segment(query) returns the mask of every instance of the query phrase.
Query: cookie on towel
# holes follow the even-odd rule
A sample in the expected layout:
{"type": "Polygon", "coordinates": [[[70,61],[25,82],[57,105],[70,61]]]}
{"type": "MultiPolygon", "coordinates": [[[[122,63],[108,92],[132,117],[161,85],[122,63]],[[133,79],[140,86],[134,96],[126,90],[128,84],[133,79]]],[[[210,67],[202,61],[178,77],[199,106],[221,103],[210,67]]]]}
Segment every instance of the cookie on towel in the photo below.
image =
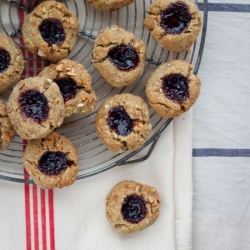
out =
{"type": "Polygon", "coordinates": [[[106,217],[111,225],[118,231],[121,233],[127,234],[137,232],[142,230],[148,227],[154,223],[157,219],[159,215],[160,199],[159,195],[156,189],[153,187],[130,180],[131,181],[123,181],[119,183],[111,190],[106,199],[106,217]]]}

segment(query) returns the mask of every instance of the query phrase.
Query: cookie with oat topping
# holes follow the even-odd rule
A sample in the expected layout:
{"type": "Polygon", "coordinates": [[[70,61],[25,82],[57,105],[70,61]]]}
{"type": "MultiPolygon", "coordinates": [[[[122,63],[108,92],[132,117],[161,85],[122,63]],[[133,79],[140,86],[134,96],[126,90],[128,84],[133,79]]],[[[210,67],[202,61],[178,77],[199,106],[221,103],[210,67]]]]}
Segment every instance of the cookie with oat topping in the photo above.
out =
{"type": "Polygon", "coordinates": [[[133,95],[129,93],[123,93],[125,94],[116,95],[105,100],[97,112],[95,119],[95,123],[99,138],[100,138],[104,145],[108,147],[112,151],[119,153],[129,150],[133,151],[141,148],[148,138],[150,134],[152,127],[150,120],[148,107],[142,98],[138,96],[133,95]]]}
{"type": "Polygon", "coordinates": [[[153,187],[130,180],[131,181],[123,181],[119,183],[111,190],[106,199],[106,217],[109,222],[115,229],[121,233],[126,234],[137,232],[142,230],[148,227],[154,223],[157,219],[159,215],[160,202],[160,198],[157,190],[153,187]]]}
{"type": "Polygon", "coordinates": [[[189,110],[191,106],[195,103],[200,93],[200,89],[201,83],[199,77],[193,74],[193,67],[188,63],[184,61],[180,60],[176,60],[162,64],[153,72],[152,72],[146,83],[146,94],[150,105],[154,110],[157,114],[164,118],[171,118],[176,117],[189,110]]]}
{"type": "Polygon", "coordinates": [[[71,13],[67,7],[63,4],[59,2],[53,1],[46,1],[39,4],[31,13],[26,16],[22,27],[22,31],[24,42],[28,49],[30,51],[46,59],[53,61],[58,61],[63,58],[67,56],[74,48],[77,41],[79,28],[79,24],[76,16],[71,13]]]}
{"type": "Polygon", "coordinates": [[[68,59],[64,59],[56,63],[44,68],[38,76],[48,78],[55,82],[59,86],[61,94],[64,98],[65,110],[65,116],[68,117],[76,113],[80,113],[87,114],[91,112],[95,109],[97,102],[97,97],[92,87],[92,78],[89,72],[85,68],[82,64],[76,62],[68,59]]]}
{"type": "Polygon", "coordinates": [[[193,1],[187,0],[157,0],[151,4],[147,11],[149,15],[144,21],[145,26],[146,26],[158,44],[159,44],[164,48],[170,51],[182,52],[188,50],[192,46],[201,30],[202,22],[198,7],[193,1]]]}
{"type": "Polygon", "coordinates": [[[104,12],[109,11],[115,11],[133,3],[135,1],[133,0],[88,0],[89,4],[90,4],[96,9],[100,10],[104,12]]]}
{"type": "Polygon", "coordinates": [[[1,92],[5,90],[20,80],[22,73],[24,69],[24,65],[25,63],[22,52],[18,45],[14,43],[13,39],[8,36],[0,35],[0,92],[1,92]]]}
{"type": "Polygon", "coordinates": [[[4,150],[9,147],[10,143],[13,139],[16,133],[14,128],[10,121],[9,116],[8,118],[7,107],[6,102],[0,99],[0,151],[3,150],[4,150]]]}
{"type": "Polygon", "coordinates": [[[92,57],[93,65],[98,72],[104,79],[106,81],[113,86],[119,88],[128,85],[132,83],[143,73],[146,56],[146,46],[142,40],[136,40],[135,36],[131,33],[114,25],[101,31],[96,39],[92,53],[92,57]]]}
{"type": "Polygon", "coordinates": [[[36,184],[45,189],[60,188],[71,185],[75,182],[78,172],[78,150],[68,139],[61,135],[55,132],[51,132],[46,138],[40,139],[30,140],[23,154],[22,159],[23,164],[28,173],[30,174],[36,184]]]}
{"type": "Polygon", "coordinates": [[[33,139],[42,138],[49,134],[53,130],[61,125],[64,119],[65,115],[64,102],[57,84],[48,79],[41,77],[35,77],[31,78],[27,78],[19,82],[14,88],[7,102],[7,109],[10,120],[18,134],[24,139],[33,139]]]}

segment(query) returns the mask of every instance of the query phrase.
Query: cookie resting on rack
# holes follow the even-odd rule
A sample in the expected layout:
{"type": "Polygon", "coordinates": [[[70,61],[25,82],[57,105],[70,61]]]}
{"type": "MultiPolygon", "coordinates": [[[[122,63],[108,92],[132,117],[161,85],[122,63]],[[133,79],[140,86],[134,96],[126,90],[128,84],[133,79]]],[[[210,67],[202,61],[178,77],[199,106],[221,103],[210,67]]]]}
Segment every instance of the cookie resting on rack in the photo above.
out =
{"type": "Polygon", "coordinates": [[[10,143],[13,139],[16,133],[14,128],[10,121],[9,117],[8,116],[6,102],[0,99],[0,151],[4,150],[9,147],[10,143]]]}
{"type": "Polygon", "coordinates": [[[137,232],[142,230],[148,227],[154,223],[157,219],[159,215],[160,199],[157,190],[153,187],[143,184],[138,183],[134,181],[123,181],[119,183],[111,190],[106,199],[106,217],[110,223],[115,229],[121,233],[126,234],[137,232]]]}
{"type": "Polygon", "coordinates": [[[23,164],[25,168],[36,184],[45,189],[60,188],[71,185],[75,182],[78,172],[78,150],[68,139],[61,135],[55,132],[51,132],[46,138],[40,139],[30,140],[23,154],[22,159],[23,164]]]}
{"type": "Polygon", "coordinates": [[[22,73],[24,69],[24,65],[25,63],[22,52],[18,45],[16,45],[12,39],[8,36],[0,35],[0,92],[1,92],[5,90],[20,80],[22,73]]]}
{"type": "Polygon", "coordinates": [[[147,12],[149,15],[144,21],[145,25],[158,44],[167,50],[171,51],[182,52],[188,50],[192,45],[195,41],[201,29],[202,23],[201,17],[197,5],[193,1],[187,0],[157,0],[148,8],[147,12]]]}
{"type": "Polygon", "coordinates": [[[90,4],[96,9],[100,10],[104,12],[109,11],[115,11],[133,3],[135,1],[133,0],[88,0],[89,4],[90,4]]]}
{"type": "Polygon", "coordinates": [[[42,77],[48,78],[55,82],[59,86],[62,97],[63,95],[65,106],[65,116],[68,117],[73,114],[78,113],[87,114],[91,112],[95,109],[97,102],[97,98],[95,93],[92,87],[92,79],[90,74],[85,68],[82,64],[76,62],[68,59],[64,59],[59,62],[46,67],[40,72],[39,76],[42,77]]]}
{"type": "Polygon", "coordinates": [[[98,72],[104,79],[106,81],[113,86],[119,88],[128,85],[132,83],[143,73],[144,69],[144,65],[146,57],[146,46],[142,40],[136,40],[135,36],[131,33],[114,25],[101,31],[96,39],[92,53],[92,57],[93,65],[98,72]]]}
{"type": "Polygon", "coordinates": [[[105,100],[99,109],[96,115],[95,119],[95,123],[99,138],[103,143],[106,146],[112,151],[119,153],[126,151],[127,149],[133,151],[141,148],[148,138],[150,134],[152,127],[151,122],[150,124],[149,110],[146,104],[142,98],[128,93],[123,93],[125,94],[116,95],[105,100]]]}
{"type": "Polygon", "coordinates": [[[200,87],[201,85],[199,77],[192,73],[193,67],[188,63],[184,61],[180,60],[173,60],[175,61],[167,62],[162,64],[153,72],[151,74],[146,83],[146,94],[150,105],[154,110],[157,114],[164,118],[171,118],[176,117],[180,115],[189,110],[191,106],[195,103],[200,93],[200,87]]]}
{"type": "Polygon", "coordinates": [[[77,41],[79,28],[79,24],[76,16],[71,13],[64,4],[54,1],[45,1],[38,5],[31,13],[26,16],[22,27],[22,31],[24,42],[28,49],[30,51],[46,59],[53,61],[58,61],[63,58],[67,56],[74,48],[77,41]]]}
{"type": "Polygon", "coordinates": [[[18,134],[24,139],[33,139],[42,138],[49,134],[53,130],[61,125],[63,121],[65,116],[64,101],[57,84],[48,79],[40,77],[35,77],[31,78],[27,78],[19,82],[14,88],[11,94],[7,103],[7,108],[8,114],[13,125],[18,134]]]}

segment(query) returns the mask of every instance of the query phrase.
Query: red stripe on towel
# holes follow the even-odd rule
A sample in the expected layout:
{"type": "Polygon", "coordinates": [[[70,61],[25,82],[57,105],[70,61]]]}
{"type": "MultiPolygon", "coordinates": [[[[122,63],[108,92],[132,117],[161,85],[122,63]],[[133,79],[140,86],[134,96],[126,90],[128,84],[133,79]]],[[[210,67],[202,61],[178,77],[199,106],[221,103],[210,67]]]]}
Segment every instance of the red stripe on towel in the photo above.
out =
{"type": "Polygon", "coordinates": [[[37,191],[37,185],[35,184],[31,185],[33,186],[32,190],[33,194],[33,208],[34,224],[34,248],[35,250],[39,250],[39,235],[38,218],[38,208],[37,191]]]}
{"type": "MultiPolygon", "coordinates": [[[[24,184],[25,204],[25,210],[26,228],[26,248],[27,250],[31,250],[31,226],[30,209],[30,195],[29,197],[30,189],[30,184],[24,184]]],[[[24,179],[27,180],[29,179],[27,171],[24,168],[24,172],[25,176],[24,179]]],[[[25,150],[27,141],[25,140],[23,140],[23,150],[25,150]]]]}
{"type": "Polygon", "coordinates": [[[41,215],[42,231],[42,250],[47,250],[47,240],[46,236],[47,238],[46,225],[46,212],[45,205],[46,207],[45,196],[45,191],[44,189],[40,189],[41,201],[41,215]]]}
{"type": "Polygon", "coordinates": [[[48,189],[48,193],[49,209],[49,213],[50,229],[50,250],[55,250],[55,242],[54,225],[54,200],[53,195],[54,197],[53,191],[51,188],[49,191],[48,189]]]}
{"type": "MultiPolygon", "coordinates": [[[[27,250],[31,250],[31,227],[30,202],[30,184],[24,184],[24,191],[25,209],[25,216],[26,226],[25,224],[26,230],[26,248],[27,250]]],[[[20,19],[21,20],[23,21],[24,19],[24,10],[20,8],[19,7],[18,11],[20,19]]],[[[24,168],[24,175],[25,173],[24,179],[28,181],[29,177],[27,172],[24,168]]],[[[23,140],[23,150],[25,150],[27,142],[26,140],[23,140]]],[[[24,45],[23,39],[21,37],[20,39],[20,44],[23,45],[24,45]]],[[[24,4],[24,0],[20,0],[20,4],[22,5],[24,4]]],[[[21,48],[24,55],[25,51],[25,50],[21,48]]],[[[24,69],[23,75],[27,74],[26,73],[24,69]]]]}

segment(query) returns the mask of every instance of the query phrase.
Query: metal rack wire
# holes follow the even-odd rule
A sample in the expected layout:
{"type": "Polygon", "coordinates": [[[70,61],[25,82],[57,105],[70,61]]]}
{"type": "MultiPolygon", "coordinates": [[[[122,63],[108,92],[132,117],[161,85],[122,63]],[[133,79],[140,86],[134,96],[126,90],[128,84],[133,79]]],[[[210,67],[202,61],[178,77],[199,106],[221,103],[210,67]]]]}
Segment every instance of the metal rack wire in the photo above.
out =
{"type": "MultiPolygon", "coordinates": [[[[62,2],[77,16],[80,23],[80,28],[78,41],[76,47],[69,56],[70,59],[80,62],[88,69],[92,76],[93,80],[93,86],[98,97],[98,101],[97,110],[105,98],[123,92],[129,92],[141,96],[147,103],[144,87],[146,80],[151,72],[161,63],[174,59],[179,59],[186,60],[194,66],[194,73],[197,74],[201,60],[205,41],[207,22],[207,0],[199,4],[203,10],[203,24],[202,31],[192,49],[184,53],[171,53],[159,47],[143,24],[143,20],[146,16],[146,10],[153,0],[134,1],[135,3],[116,12],[104,13],[95,10],[84,0],[63,0],[62,2]],[[143,74],[135,83],[121,89],[115,89],[104,81],[94,69],[90,58],[94,41],[101,29],[116,23],[118,26],[135,34],[138,39],[142,39],[146,44],[148,48],[147,53],[147,60],[143,74]]],[[[151,135],[143,147],[138,151],[119,154],[112,153],[104,146],[98,138],[95,128],[94,123],[95,112],[87,115],[76,115],[65,119],[64,123],[57,131],[71,140],[79,148],[79,169],[78,180],[98,174],[114,167],[145,160],[149,157],[162,132],[168,126],[172,119],[162,119],[150,109],[150,115],[153,128],[151,135]]],[[[21,31],[23,17],[32,10],[39,1],[25,0],[14,1],[8,0],[0,0],[0,28],[8,35],[12,37],[15,41],[23,50],[26,60],[26,67],[23,76],[23,78],[37,75],[48,63],[48,62],[28,52],[23,43],[21,31]]],[[[22,153],[26,143],[17,134],[8,149],[0,153],[0,179],[22,183],[34,183],[24,172],[21,161],[22,153]]],[[[1,98],[7,100],[11,90],[11,88],[0,95],[1,98]]]]}

